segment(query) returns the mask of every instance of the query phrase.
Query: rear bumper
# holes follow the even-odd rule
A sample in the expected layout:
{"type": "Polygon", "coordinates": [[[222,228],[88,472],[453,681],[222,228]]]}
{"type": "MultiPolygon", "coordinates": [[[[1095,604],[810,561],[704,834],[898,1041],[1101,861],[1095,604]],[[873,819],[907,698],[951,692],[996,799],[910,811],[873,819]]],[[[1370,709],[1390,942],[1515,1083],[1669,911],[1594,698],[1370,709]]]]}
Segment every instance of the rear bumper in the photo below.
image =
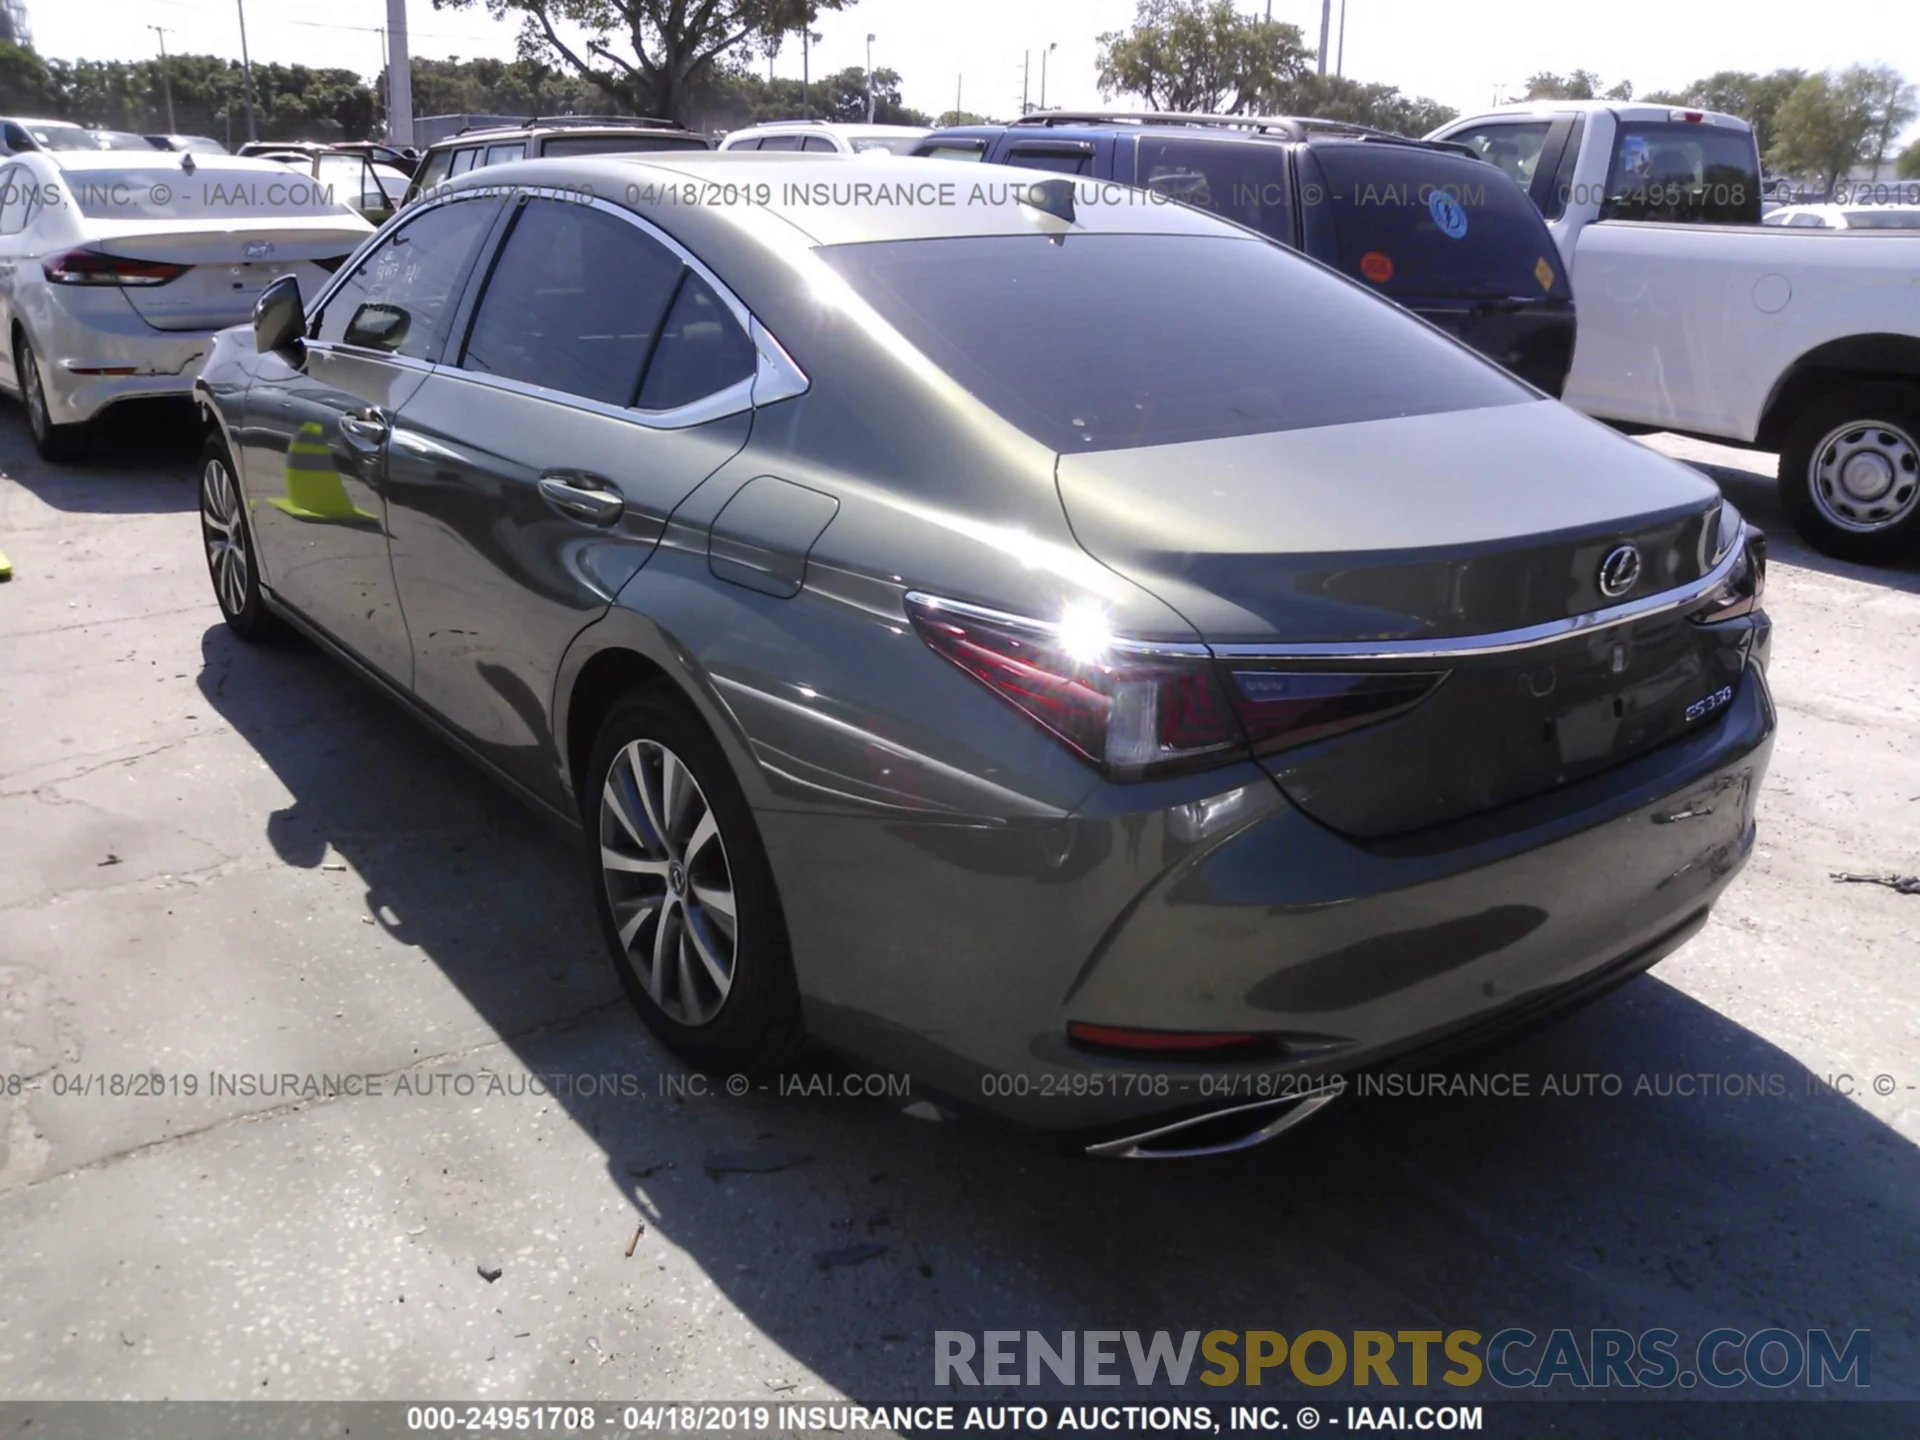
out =
{"type": "Polygon", "coordinates": [[[55,424],[82,424],[119,401],[138,398],[191,395],[193,385],[218,330],[160,331],[147,324],[117,291],[104,287],[95,293],[76,286],[73,294],[54,294],[55,287],[43,287],[23,318],[38,357],[50,416],[55,424]],[[86,372],[128,369],[135,373],[110,375],[86,372]]]}
{"type": "Polygon", "coordinates": [[[1149,787],[1103,787],[1073,820],[1040,829],[962,827],[774,813],[760,817],[781,887],[811,1029],[839,1049],[914,1075],[918,1086],[1033,1129],[1099,1138],[1277,1093],[1273,1083],[1371,1068],[1436,1044],[1526,1022],[1652,963],[1687,938],[1747,858],[1754,838],[1753,806],[1770,754],[1775,717],[1762,673],[1752,668],[1718,723],[1587,781],[1460,822],[1388,842],[1351,841],[1296,811],[1253,767],[1211,776],[1235,798],[1148,794],[1149,787]],[[1067,1043],[1068,1021],[1143,1029],[1261,1034],[1266,1049],[1236,1063],[1199,1064],[1089,1055],[1067,1043]]]}

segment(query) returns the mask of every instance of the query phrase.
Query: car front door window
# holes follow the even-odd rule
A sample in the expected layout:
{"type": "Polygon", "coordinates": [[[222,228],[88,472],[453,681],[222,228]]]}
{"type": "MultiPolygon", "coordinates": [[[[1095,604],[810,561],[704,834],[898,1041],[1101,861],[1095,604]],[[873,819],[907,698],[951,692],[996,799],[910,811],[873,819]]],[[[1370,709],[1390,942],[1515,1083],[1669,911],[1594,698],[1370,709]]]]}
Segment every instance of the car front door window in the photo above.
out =
{"type": "Polygon", "coordinates": [[[371,252],[332,293],[310,331],[317,342],[371,349],[416,360],[435,360],[445,339],[464,276],[497,212],[490,200],[455,200],[423,212],[371,252]]]}

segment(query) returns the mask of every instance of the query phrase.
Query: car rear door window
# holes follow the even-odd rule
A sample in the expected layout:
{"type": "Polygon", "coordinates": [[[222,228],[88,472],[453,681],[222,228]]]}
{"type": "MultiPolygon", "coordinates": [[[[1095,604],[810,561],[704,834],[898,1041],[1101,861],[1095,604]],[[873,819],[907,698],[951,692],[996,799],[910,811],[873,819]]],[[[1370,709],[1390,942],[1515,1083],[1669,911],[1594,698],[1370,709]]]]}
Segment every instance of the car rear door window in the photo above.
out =
{"type": "Polygon", "coordinates": [[[464,173],[474,168],[479,152],[474,148],[465,148],[455,152],[450,173],[456,175],[464,173]]]}
{"type": "Polygon", "coordinates": [[[509,143],[492,145],[487,149],[485,164],[489,166],[525,158],[527,146],[523,140],[509,143]]]}
{"type": "Polygon", "coordinates": [[[753,376],[757,358],[751,341],[732,312],[700,275],[688,270],[663,328],[639,397],[639,408],[650,410],[670,410],[707,397],[753,376]]]}
{"type": "Polygon", "coordinates": [[[976,236],[839,245],[814,251],[908,341],[1002,418],[1056,451],[1081,452],[1145,446],[1527,402],[1533,393],[1446,338],[1280,246],[1241,235],[1076,234],[1065,236],[976,236]]]}
{"type": "Polygon", "coordinates": [[[1279,145],[1258,141],[1224,141],[1147,135],[1138,141],[1135,185],[1167,198],[1200,208],[1253,229],[1281,243],[1294,244],[1292,204],[1286,153],[1279,145]]]}
{"type": "Polygon", "coordinates": [[[836,148],[832,141],[825,136],[811,135],[803,138],[802,150],[807,152],[814,153],[837,153],[836,148]]]}
{"type": "Polygon", "coordinates": [[[1450,133],[1446,137],[1449,143],[1466,145],[1479,158],[1501,170],[1523,191],[1530,190],[1552,123],[1551,118],[1535,121],[1490,121],[1450,133]]]}
{"type": "Polygon", "coordinates": [[[1312,157],[1325,184],[1314,186],[1310,209],[1332,239],[1332,254],[1322,256],[1346,273],[1394,299],[1568,299],[1571,294],[1564,268],[1541,214],[1517,185],[1493,166],[1445,152],[1408,145],[1354,142],[1313,146],[1312,157]]]}
{"type": "Polygon", "coordinates": [[[475,312],[461,364],[466,370],[507,378],[622,407],[631,405],[683,268],[678,256],[633,225],[591,204],[536,198],[523,205],[494,263],[475,312]]]}
{"type": "Polygon", "coordinates": [[[435,360],[447,335],[461,290],[481,243],[498,213],[492,200],[457,200],[423,211],[367,254],[330,296],[311,330],[316,341],[344,344],[357,316],[368,307],[387,309],[401,310],[404,322],[386,331],[394,340],[378,347],[387,353],[423,360],[435,360]]]}
{"type": "Polygon", "coordinates": [[[1621,122],[1618,131],[1599,219],[1719,224],[1757,224],[1760,218],[1761,182],[1754,139],[1750,131],[1702,123],[1621,122]]]}
{"type": "Polygon", "coordinates": [[[1018,145],[1010,147],[1005,164],[1078,176],[1091,175],[1093,155],[1092,145],[1067,143],[1018,145]]]}

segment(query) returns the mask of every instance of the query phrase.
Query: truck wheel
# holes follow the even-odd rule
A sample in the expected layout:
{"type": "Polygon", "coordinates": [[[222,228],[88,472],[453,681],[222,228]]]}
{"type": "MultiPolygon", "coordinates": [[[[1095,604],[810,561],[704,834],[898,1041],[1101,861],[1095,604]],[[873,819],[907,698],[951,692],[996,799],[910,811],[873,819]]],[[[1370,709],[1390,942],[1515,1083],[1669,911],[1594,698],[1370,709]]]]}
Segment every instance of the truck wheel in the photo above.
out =
{"type": "Polygon", "coordinates": [[[1870,382],[1827,394],[1811,404],[1793,420],[1780,454],[1780,496],[1794,526],[1814,547],[1837,558],[1866,563],[1882,563],[1920,545],[1920,387],[1870,382]]]}

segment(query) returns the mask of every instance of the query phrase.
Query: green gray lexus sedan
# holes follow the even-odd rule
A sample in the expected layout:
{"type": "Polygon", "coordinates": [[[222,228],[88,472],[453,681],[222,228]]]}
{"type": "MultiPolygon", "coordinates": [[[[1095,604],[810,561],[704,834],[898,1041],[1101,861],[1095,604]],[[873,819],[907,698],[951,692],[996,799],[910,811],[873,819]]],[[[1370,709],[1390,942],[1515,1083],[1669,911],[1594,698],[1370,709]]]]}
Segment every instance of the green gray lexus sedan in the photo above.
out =
{"type": "Polygon", "coordinates": [[[912,1076],[914,1091],[1109,1157],[1192,1155],[1257,1143],[1326,1106],[1352,1075],[1416,1064],[1588,999],[1684,944],[1747,858],[1772,737],[1763,541],[1703,477],[1578,416],[1397,307],[1292,250],[1159,196],[1040,173],[891,158],[648,154],[523,162],[456,179],[381,228],[308,300],[280,281],[204,365],[201,522],[216,598],[238,637],[300,630],[578,834],[612,962],[645,1024],[686,1063],[722,1074],[778,1071],[809,1045],[912,1076]]]}

